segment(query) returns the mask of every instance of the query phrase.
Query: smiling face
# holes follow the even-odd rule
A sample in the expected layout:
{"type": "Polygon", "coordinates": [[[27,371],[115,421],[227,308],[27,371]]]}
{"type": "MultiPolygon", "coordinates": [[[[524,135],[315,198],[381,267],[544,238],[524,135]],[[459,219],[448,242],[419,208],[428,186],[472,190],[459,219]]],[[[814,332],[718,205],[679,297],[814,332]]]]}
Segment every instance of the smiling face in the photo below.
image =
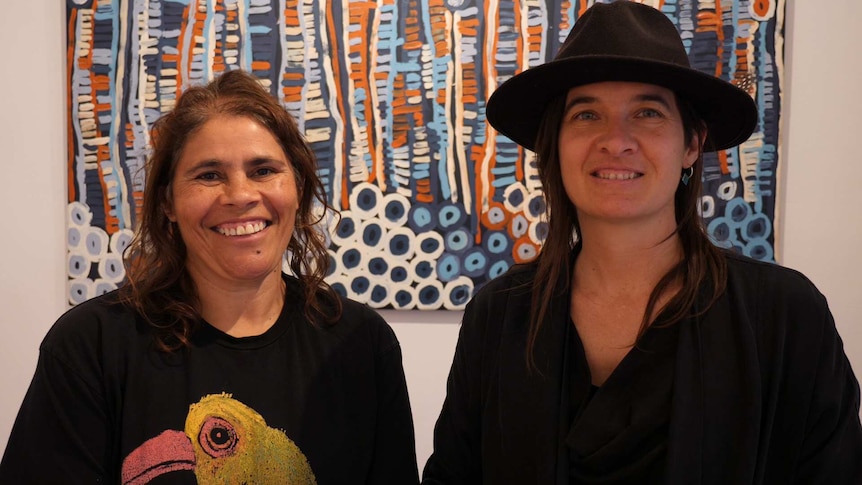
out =
{"type": "Polygon", "coordinates": [[[213,118],[188,138],[177,162],[171,184],[170,201],[165,209],[168,218],[178,226],[181,237],[187,249],[186,266],[193,280],[198,284],[203,281],[226,286],[235,285],[258,284],[268,277],[280,281],[282,258],[293,233],[298,205],[297,186],[293,168],[276,138],[268,129],[249,117],[221,115],[213,118]]]}
{"type": "Polygon", "coordinates": [[[670,233],[675,226],[674,196],[683,169],[690,167],[698,158],[700,137],[694,136],[686,143],[679,109],[673,91],[654,85],[624,82],[603,82],[572,88],[568,93],[559,133],[558,147],[561,176],[568,197],[577,208],[578,217],[582,225],[592,220],[611,222],[636,221],[662,224],[670,233]]]}

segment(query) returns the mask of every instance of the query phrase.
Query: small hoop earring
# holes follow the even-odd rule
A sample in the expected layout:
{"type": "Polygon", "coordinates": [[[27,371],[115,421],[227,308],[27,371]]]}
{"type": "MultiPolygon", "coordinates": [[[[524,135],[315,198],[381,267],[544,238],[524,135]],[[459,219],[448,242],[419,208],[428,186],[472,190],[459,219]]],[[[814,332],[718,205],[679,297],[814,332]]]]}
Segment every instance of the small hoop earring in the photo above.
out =
{"type": "Polygon", "coordinates": [[[681,180],[683,184],[687,186],[689,183],[694,174],[694,170],[693,165],[682,171],[681,180]]]}

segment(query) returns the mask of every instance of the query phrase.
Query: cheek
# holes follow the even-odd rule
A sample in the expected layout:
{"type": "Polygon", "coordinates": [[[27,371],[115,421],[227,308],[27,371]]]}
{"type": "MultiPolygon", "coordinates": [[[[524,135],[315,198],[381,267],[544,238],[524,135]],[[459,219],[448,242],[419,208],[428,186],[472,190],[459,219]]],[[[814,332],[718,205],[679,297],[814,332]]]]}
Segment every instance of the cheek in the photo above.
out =
{"type": "Polygon", "coordinates": [[[269,200],[272,205],[272,209],[278,212],[282,218],[295,222],[297,213],[299,208],[300,198],[295,184],[291,181],[285,181],[273,187],[269,193],[269,200]]]}
{"type": "Polygon", "coordinates": [[[296,209],[298,206],[301,198],[300,193],[300,189],[296,180],[295,176],[282,181],[280,189],[280,193],[283,194],[283,200],[285,204],[296,209]]]}
{"type": "Polygon", "coordinates": [[[560,177],[563,189],[571,203],[576,204],[576,195],[578,192],[578,183],[577,172],[571,164],[566,164],[561,162],[560,171],[560,177]]]}
{"type": "Polygon", "coordinates": [[[279,200],[280,205],[286,210],[295,213],[299,205],[299,196],[295,188],[291,185],[286,185],[278,192],[281,194],[279,200]]]}
{"type": "Polygon", "coordinates": [[[558,159],[560,175],[565,184],[571,182],[578,174],[582,166],[584,158],[586,157],[585,151],[582,145],[570,142],[568,143],[560,143],[558,150],[558,159]]]}
{"type": "Polygon", "coordinates": [[[207,213],[213,202],[214,195],[202,190],[194,188],[188,188],[180,194],[174,197],[170,213],[171,220],[181,225],[187,225],[195,223],[195,219],[202,219],[207,213]]]}

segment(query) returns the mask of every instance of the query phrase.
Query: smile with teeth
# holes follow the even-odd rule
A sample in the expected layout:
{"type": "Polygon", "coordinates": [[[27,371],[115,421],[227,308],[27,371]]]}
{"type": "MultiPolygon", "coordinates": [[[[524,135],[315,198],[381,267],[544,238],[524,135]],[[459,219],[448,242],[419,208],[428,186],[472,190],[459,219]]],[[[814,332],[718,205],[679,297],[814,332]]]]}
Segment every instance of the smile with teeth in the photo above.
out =
{"type": "Polygon", "coordinates": [[[223,225],[215,227],[216,231],[225,236],[238,236],[254,234],[263,230],[268,224],[264,221],[260,221],[256,222],[252,222],[243,224],[223,225]]]}
{"type": "Polygon", "coordinates": [[[606,180],[631,180],[642,176],[642,174],[637,172],[630,171],[610,170],[601,170],[593,173],[595,177],[606,180]]]}

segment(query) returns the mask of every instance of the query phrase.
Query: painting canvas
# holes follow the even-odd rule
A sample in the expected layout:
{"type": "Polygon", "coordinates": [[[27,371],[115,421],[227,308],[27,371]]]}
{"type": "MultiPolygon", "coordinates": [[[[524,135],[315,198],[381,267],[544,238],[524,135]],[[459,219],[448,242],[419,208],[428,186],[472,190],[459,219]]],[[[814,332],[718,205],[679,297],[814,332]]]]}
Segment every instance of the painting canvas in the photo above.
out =
{"type": "MultiPolygon", "coordinates": [[[[122,253],[132,238],[143,194],[150,125],[170,109],[183,90],[234,68],[252,72],[297,119],[317,157],[328,198],[342,215],[327,228],[332,266],[327,279],[339,292],[376,308],[417,309],[461,309],[477,289],[512,266],[536,257],[547,229],[534,155],[493,130],[485,118],[486,100],[498,85],[517,73],[552,59],[577,18],[594,0],[66,0],[67,25],[68,153],[67,260],[69,304],[74,304],[116,288],[124,280],[122,253]]],[[[702,213],[714,243],[766,261],[774,259],[778,150],[781,102],[784,0],[653,0],[644,2],[662,10],[678,27],[694,68],[732,81],[752,94],[761,115],[755,133],[741,147],[706,156],[702,213]]]]}

